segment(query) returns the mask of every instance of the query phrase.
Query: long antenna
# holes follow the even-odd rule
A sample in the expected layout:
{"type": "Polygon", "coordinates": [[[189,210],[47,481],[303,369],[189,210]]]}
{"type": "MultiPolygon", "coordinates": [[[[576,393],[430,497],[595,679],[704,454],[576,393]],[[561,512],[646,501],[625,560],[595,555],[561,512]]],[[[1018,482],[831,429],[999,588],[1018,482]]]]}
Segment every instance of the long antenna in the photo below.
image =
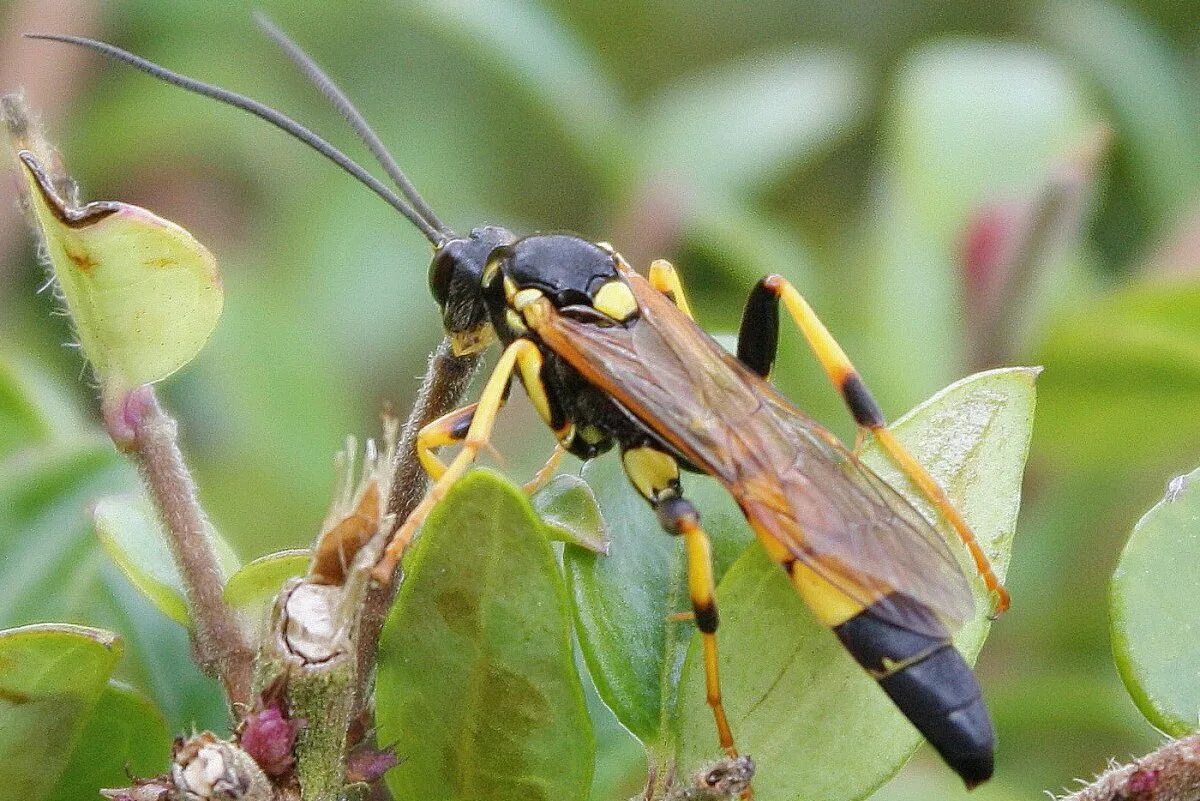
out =
{"type": "Polygon", "coordinates": [[[435,228],[450,235],[450,230],[441,222],[401,169],[378,135],[348,97],[312,57],[308,54],[263,12],[254,11],[254,20],[268,37],[281,48],[288,57],[306,77],[337,110],[349,124],[388,175],[417,211],[435,228]]]}
{"type": "Polygon", "coordinates": [[[26,34],[26,38],[59,42],[81,46],[133,67],[157,79],[255,115],[315,150],[361,182],[415,225],[432,244],[439,245],[446,239],[445,233],[432,226],[424,217],[376,178],[335,147],[301,124],[283,114],[248,97],[181,75],[115,46],[84,37],[42,34],[26,34]]]}

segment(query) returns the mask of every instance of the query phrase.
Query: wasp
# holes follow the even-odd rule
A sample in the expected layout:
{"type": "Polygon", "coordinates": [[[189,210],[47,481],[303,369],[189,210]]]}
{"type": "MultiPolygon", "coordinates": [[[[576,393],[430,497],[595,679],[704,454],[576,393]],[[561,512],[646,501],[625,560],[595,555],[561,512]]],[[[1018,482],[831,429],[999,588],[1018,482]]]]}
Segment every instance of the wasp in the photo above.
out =
{"type": "Polygon", "coordinates": [[[320,137],[282,114],[244,96],[187,78],[111,45],[79,37],[38,37],[85,46],[170,83],[257,115],[317,150],[379,195],[421,231],[434,248],[428,281],[456,354],[473,354],[498,341],[503,350],[476,403],[445,415],[420,431],[417,454],[434,483],[422,501],[395,532],[374,575],[386,582],[428,513],[486,446],[515,377],[558,442],[544,475],[565,452],[587,461],[616,448],[632,486],[653,507],[665,531],[683,540],[693,617],[702,637],[707,694],[720,746],[733,758],[738,753],[721,697],[717,643],[718,617],[709,542],[698,510],[681,492],[680,471],[704,473],[718,480],[737,502],[765,551],[785,571],[797,592],[969,788],[991,777],[995,735],[977,680],[951,641],[951,631],[974,613],[973,597],[955,555],[931,522],[835,437],[780,394],[768,380],[777,351],[781,308],[800,330],[863,434],[870,434],[957,533],[992,596],[996,615],[1010,602],[971,530],[936,481],[891,433],[879,406],[845,353],[798,290],[779,274],[757,282],[747,300],[734,355],[728,352],[694,321],[677,271],[665,259],[653,262],[644,278],[610,245],[565,233],[516,234],[500,226],[480,226],[461,236],[443,223],[416,191],[364,118],[320,67],[279,29],[260,18],[268,34],[343,114],[394,182],[402,197],[320,137]],[[451,444],[462,448],[447,465],[437,452],[451,444]]]}

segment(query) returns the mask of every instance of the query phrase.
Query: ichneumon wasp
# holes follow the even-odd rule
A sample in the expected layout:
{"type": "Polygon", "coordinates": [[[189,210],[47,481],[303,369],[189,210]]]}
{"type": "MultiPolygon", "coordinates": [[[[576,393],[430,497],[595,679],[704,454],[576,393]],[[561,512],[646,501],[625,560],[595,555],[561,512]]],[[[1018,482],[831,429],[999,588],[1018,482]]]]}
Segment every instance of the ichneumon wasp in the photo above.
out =
{"type": "Polygon", "coordinates": [[[477,402],[430,423],[418,437],[418,456],[435,483],[412,514],[398,527],[374,575],[386,583],[431,508],[469,467],[486,444],[516,376],[558,442],[544,476],[565,452],[586,460],[618,447],[629,481],[656,511],[665,531],[682,538],[687,561],[689,595],[703,640],[706,681],[720,746],[733,757],[737,752],[721,699],[716,636],[718,621],[709,543],[697,511],[680,489],[680,470],[706,473],[721,482],[738,503],[767,553],[783,568],[804,600],[970,788],[991,776],[995,735],[977,680],[950,640],[950,630],[973,614],[972,594],[952,552],[934,526],[827,431],[780,395],[768,381],[777,348],[780,307],[796,323],[863,433],[868,431],[956,531],[1002,613],[1009,600],[971,531],[938,484],[892,435],[878,406],[844,352],[799,292],[780,275],[766,276],[755,285],[745,307],[735,356],[728,353],[694,322],[676,270],[666,260],[655,261],[643,278],[612,247],[570,234],[517,235],[499,226],[482,226],[462,237],[441,222],[412,186],[370,126],[331,79],[277,27],[260,19],[268,34],[347,119],[400,191],[398,195],[323,139],[284,115],[243,96],[184,77],[108,44],[73,36],[37,36],[90,48],[174,85],[255,114],[320,152],[389,203],[420,230],[434,247],[429,283],[456,353],[476,353],[497,339],[504,349],[477,402]],[[447,465],[435,453],[449,444],[462,448],[447,465]]]}

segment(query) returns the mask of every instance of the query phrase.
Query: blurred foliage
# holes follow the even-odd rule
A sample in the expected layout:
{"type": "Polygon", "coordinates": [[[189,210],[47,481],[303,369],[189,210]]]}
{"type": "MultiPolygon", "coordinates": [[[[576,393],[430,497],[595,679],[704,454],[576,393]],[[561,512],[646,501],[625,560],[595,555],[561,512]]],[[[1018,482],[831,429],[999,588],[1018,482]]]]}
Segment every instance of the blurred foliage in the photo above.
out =
{"type": "MultiPolygon", "coordinates": [[[[613,242],[639,265],[656,255],[677,261],[700,319],[715,331],[735,328],[741,298],[759,275],[777,270],[800,284],[892,414],[975,368],[1036,361],[1044,364],[1030,472],[1010,573],[1015,608],[995,628],[978,666],[1001,737],[997,778],[973,795],[983,801],[1026,797],[1100,770],[1108,756],[1142,752],[1158,741],[1122,689],[1108,649],[1105,591],[1125,533],[1169,477],[1198,460],[1195,301],[1200,275],[1200,115],[1196,68],[1200,9],[1168,0],[1025,0],[1015,3],[758,2],[752,5],[620,0],[609,4],[372,0],[347,9],[278,0],[258,3],[305,45],[357,100],[442,217],[459,229],[490,220],[524,231],[562,228],[613,242]],[[1036,201],[1064,170],[1078,173],[1077,210],[1062,217],[1054,243],[1025,260],[1002,257],[1022,244],[1036,201]],[[1006,348],[979,348],[975,311],[990,308],[1002,322],[1006,348]],[[1108,145],[1098,160],[1087,156],[1099,136],[1108,145]],[[979,288],[1017,285],[1013,298],[979,288]],[[1028,276],[999,269],[1024,263],[1028,276]]],[[[426,288],[427,247],[419,235],[351,181],[256,121],[91,60],[53,131],[90,197],[121,197],[183,224],[218,256],[227,290],[224,318],[206,351],[166,389],[207,506],[243,560],[308,543],[323,517],[332,481],[331,457],[347,432],[374,432],[381,400],[407,405],[439,322],[426,288]]],[[[63,319],[48,316],[31,245],[0,242],[0,398],[20,379],[40,400],[0,419],[0,495],[33,472],[70,494],[0,497],[0,570],[16,589],[1,600],[3,626],[56,618],[103,625],[125,634],[127,677],[160,701],[174,730],[211,714],[211,688],[198,677],[163,686],[152,665],[187,648],[181,630],[144,604],[87,540],[86,500],[131,488],[129,474],[69,408],[92,408],[63,319]],[[54,603],[31,608],[23,600],[50,587],[54,603]]],[[[128,1],[106,6],[95,34],[178,69],[267,100],[348,144],[343,125],[253,29],[247,3],[167,4],[128,1]]],[[[844,412],[797,336],[785,334],[777,379],[786,392],[841,434],[851,431],[844,412]]],[[[633,793],[645,769],[591,694],[599,751],[594,794],[600,800],[633,793]]],[[[497,443],[506,471],[523,478],[539,464],[550,441],[521,401],[505,417],[497,443]]],[[[876,796],[881,799],[961,797],[942,766],[924,754],[876,796]]],[[[49,74],[61,68],[59,45],[25,42],[0,55],[49,74]]],[[[0,19],[36,19],[39,3],[5,0],[0,19]]]]}

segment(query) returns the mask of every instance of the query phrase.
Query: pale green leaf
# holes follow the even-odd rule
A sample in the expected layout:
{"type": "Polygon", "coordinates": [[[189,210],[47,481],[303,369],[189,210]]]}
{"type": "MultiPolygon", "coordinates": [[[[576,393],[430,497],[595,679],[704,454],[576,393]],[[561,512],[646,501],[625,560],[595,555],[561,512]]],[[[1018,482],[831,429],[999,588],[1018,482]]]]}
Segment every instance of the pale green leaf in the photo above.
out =
{"type": "Polygon", "coordinates": [[[550,482],[531,497],[533,506],[547,528],[547,533],[550,539],[578,546],[596,553],[607,554],[609,547],[604,522],[596,497],[587,482],[575,476],[563,474],[554,477],[550,482]]]}
{"type": "MultiPolygon", "coordinates": [[[[738,747],[758,761],[755,794],[758,801],[846,801],[863,798],[900,768],[920,742],[920,736],[824,626],[816,621],[782,572],[759,548],[751,548],[729,571],[717,590],[722,623],[718,637],[725,702],[738,747]]],[[[1036,368],[1010,368],[977,374],[951,385],[898,421],[894,431],[946,490],[974,530],[1001,578],[1005,575],[1016,522],[1023,468],[1032,427],[1036,368]]],[[[711,713],[706,703],[698,637],[690,646],[680,689],[680,768],[688,770],[719,753],[711,713]]],[[[988,632],[990,607],[979,579],[971,578],[976,597],[976,617],[958,632],[955,643],[972,662],[988,632]]],[[[870,447],[862,457],[928,514],[926,505],[877,451],[870,447]]],[[[954,535],[942,524],[946,537],[954,535]]]]}
{"type": "Polygon", "coordinates": [[[163,379],[190,361],[199,351],[214,330],[223,304],[223,291],[215,263],[210,253],[184,229],[135,206],[105,200],[75,208],[59,197],[34,155],[22,152],[28,191],[55,277],[83,350],[110,396],[163,379]]]}
{"type": "MultiPolygon", "coordinates": [[[[134,585],[168,617],[185,626],[190,625],[190,615],[184,586],[156,513],[150,501],[139,492],[105,497],[94,503],[93,514],[97,535],[108,554],[134,585]]],[[[216,532],[210,530],[210,537],[220,565],[227,576],[237,571],[239,562],[232,550],[216,532]]]]}
{"type": "Polygon", "coordinates": [[[1200,639],[1195,634],[1200,626],[1195,600],[1200,589],[1200,469],[1170,482],[1165,497],[1139,520],[1123,551],[1111,582],[1110,616],[1113,653],[1120,674],[1139,709],[1158,729],[1178,738],[1200,729],[1200,675],[1192,666],[1200,665],[1200,639]]]}

